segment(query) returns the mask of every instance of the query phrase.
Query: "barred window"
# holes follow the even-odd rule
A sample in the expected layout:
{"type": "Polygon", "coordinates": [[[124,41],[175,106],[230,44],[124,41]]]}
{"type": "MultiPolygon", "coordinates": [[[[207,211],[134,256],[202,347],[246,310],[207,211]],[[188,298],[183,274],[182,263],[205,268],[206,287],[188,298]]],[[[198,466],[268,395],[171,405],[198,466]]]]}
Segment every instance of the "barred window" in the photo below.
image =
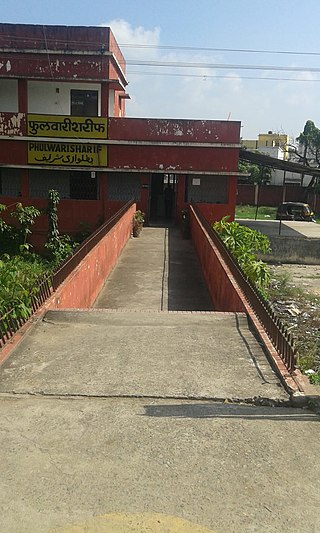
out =
{"type": "Polygon", "coordinates": [[[4,196],[10,196],[14,197],[21,196],[21,169],[12,168],[8,168],[2,167],[0,170],[0,193],[4,196]]]}
{"type": "Polygon", "coordinates": [[[204,203],[215,203],[226,204],[228,201],[228,176],[218,176],[214,175],[210,176],[206,175],[194,176],[188,176],[187,185],[187,202],[204,203]]]}
{"type": "Polygon", "coordinates": [[[140,176],[135,173],[114,173],[108,175],[107,180],[107,191],[108,199],[112,201],[128,201],[132,199],[139,203],[141,197],[140,188],[141,188],[140,181],[140,176]]]}
{"type": "Polygon", "coordinates": [[[58,191],[60,198],[70,198],[70,177],[69,179],[70,171],[60,171],[41,169],[29,169],[29,182],[30,196],[33,198],[47,198],[50,189],[54,189],[58,191]]]}
{"type": "Polygon", "coordinates": [[[98,195],[97,172],[73,171],[70,174],[70,198],[75,199],[79,199],[96,200],[98,195]]]}

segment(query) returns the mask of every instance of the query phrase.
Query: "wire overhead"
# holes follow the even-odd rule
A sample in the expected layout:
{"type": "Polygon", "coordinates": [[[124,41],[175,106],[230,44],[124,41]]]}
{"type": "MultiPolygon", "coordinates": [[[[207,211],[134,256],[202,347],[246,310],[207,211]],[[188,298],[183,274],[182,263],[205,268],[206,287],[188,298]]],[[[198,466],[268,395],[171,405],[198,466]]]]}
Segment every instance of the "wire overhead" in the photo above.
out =
{"type": "Polygon", "coordinates": [[[320,82],[320,79],[312,79],[290,78],[277,77],[253,76],[245,76],[221,75],[199,74],[183,73],[171,72],[150,72],[144,71],[128,70],[127,74],[130,75],[165,76],[181,77],[188,78],[199,78],[204,80],[209,79],[217,79],[246,80],[259,80],[276,81],[311,82],[320,82]]]}
{"type": "MultiPolygon", "coordinates": [[[[320,67],[298,66],[290,66],[242,64],[214,63],[179,61],[145,60],[134,59],[128,59],[125,63],[129,66],[155,67],[156,68],[169,67],[173,69],[226,69],[239,71],[244,70],[252,71],[281,72],[320,73],[320,67]]],[[[123,48],[127,48],[145,50],[151,49],[184,51],[189,52],[208,52],[260,54],[300,56],[320,56],[320,52],[315,52],[292,50],[276,50],[206,47],[182,46],[170,45],[122,43],[118,45],[123,48]]],[[[320,79],[307,79],[270,76],[242,76],[203,74],[182,73],[174,72],[164,72],[130,71],[130,74],[134,74],[154,76],[161,74],[163,76],[175,76],[206,79],[208,78],[256,80],[277,81],[304,82],[319,82],[320,79]]],[[[52,78],[54,78],[50,61],[50,41],[46,34],[46,26],[42,25],[43,38],[39,37],[23,37],[8,34],[0,36],[3,38],[11,39],[18,43],[20,40],[24,42],[29,41],[35,43],[44,41],[47,56],[52,78]]],[[[68,44],[89,45],[97,45],[97,43],[83,40],[79,41],[68,40],[68,44]]],[[[61,45],[65,46],[65,42],[61,40],[61,45]]],[[[58,44],[57,40],[53,40],[56,46],[58,44]]]]}
{"type": "Polygon", "coordinates": [[[126,60],[126,65],[143,66],[165,67],[186,68],[220,69],[247,70],[281,71],[294,72],[320,72],[320,67],[279,66],[273,65],[274,66],[266,65],[246,65],[234,64],[212,63],[187,62],[175,61],[162,61],[126,60]]]}
{"type": "Polygon", "coordinates": [[[204,47],[179,46],[169,45],[159,45],[137,44],[122,43],[118,46],[125,48],[150,49],[175,50],[188,51],[223,52],[264,54],[287,55],[317,56],[320,56],[320,52],[312,52],[290,51],[269,50],[249,49],[236,49],[226,48],[204,47]]]}

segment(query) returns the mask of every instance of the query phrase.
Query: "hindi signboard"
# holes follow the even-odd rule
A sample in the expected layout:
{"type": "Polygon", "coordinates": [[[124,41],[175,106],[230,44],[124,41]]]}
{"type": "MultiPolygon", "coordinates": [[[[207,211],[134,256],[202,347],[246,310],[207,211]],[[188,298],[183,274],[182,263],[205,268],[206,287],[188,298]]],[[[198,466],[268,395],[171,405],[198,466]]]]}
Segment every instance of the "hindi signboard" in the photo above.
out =
{"type": "Polygon", "coordinates": [[[55,115],[47,115],[27,114],[27,135],[34,137],[51,137],[89,139],[107,139],[107,118],[101,117],[82,117],[55,115]]]}

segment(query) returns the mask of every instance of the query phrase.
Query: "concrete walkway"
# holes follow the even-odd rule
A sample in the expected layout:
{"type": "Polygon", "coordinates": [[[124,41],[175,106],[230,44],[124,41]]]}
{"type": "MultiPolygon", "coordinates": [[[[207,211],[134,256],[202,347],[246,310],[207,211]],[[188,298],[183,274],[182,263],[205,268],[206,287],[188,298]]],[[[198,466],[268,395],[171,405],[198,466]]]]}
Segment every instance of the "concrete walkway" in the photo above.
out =
{"type": "Polygon", "coordinates": [[[160,228],[145,228],[140,239],[131,239],[93,310],[49,312],[30,332],[0,370],[0,446],[2,458],[0,465],[0,533],[59,533],[193,533],[314,532],[320,530],[320,463],[319,418],[316,414],[287,406],[287,396],[269,366],[261,348],[249,330],[246,317],[239,313],[213,313],[190,241],[182,241],[177,231],[160,228]],[[268,405],[258,406],[259,400],[268,405]]]}
{"type": "Polygon", "coordinates": [[[292,237],[305,237],[309,238],[320,239],[320,225],[312,222],[294,221],[285,221],[271,220],[238,219],[235,221],[242,225],[245,225],[251,228],[259,231],[271,237],[273,236],[292,237]]]}
{"type": "Polygon", "coordinates": [[[207,290],[193,246],[190,240],[181,238],[180,231],[176,228],[155,228],[145,227],[139,239],[131,239],[128,243],[119,260],[116,268],[109,277],[94,306],[95,308],[128,309],[140,310],[144,309],[182,311],[213,311],[211,300],[207,290]]]}

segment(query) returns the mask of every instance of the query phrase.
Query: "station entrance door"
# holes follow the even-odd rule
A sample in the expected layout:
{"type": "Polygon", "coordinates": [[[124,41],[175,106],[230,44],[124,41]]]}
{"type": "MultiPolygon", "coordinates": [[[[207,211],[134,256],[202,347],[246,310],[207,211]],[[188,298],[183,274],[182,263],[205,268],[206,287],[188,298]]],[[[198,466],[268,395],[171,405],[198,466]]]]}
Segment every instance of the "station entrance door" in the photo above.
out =
{"type": "Polygon", "coordinates": [[[151,184],[149,202],[150,223],[169,223],[175,221],[176,207],[176,188],[177,182],[175,174],[152,174],[151,179],[151,184]]]}

